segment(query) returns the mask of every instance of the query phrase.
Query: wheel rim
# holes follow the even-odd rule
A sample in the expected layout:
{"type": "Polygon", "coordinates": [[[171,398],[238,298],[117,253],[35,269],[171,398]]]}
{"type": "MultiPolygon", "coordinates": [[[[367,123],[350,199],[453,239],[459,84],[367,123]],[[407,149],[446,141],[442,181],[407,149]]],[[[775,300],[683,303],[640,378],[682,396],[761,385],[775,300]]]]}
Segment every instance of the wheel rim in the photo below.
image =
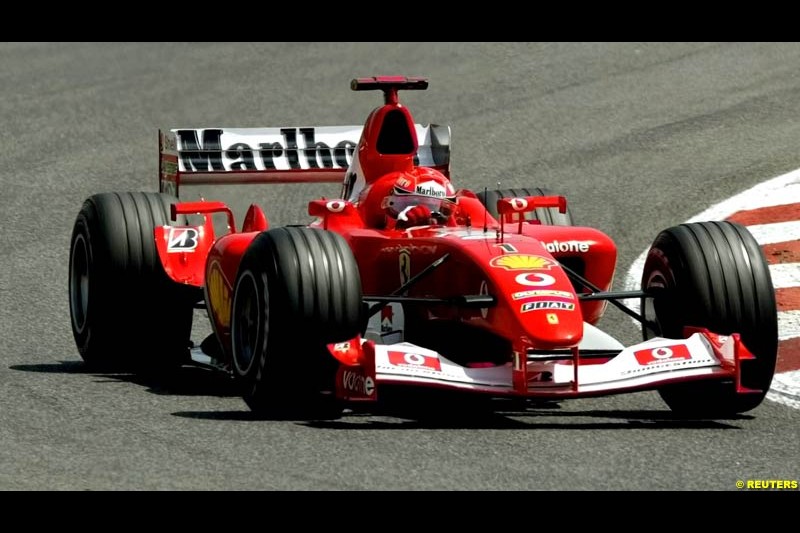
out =
{"type": "Polygon", "coordinates": [[[663,297],[667,287],[666,275],[657,270],[651,273],[645,283],[644,289],[654,297],[652,298],[642,298],[642,314],[645,319],[643,326],[643,331],[645,340],[657,336],[662,336],[663,332],[656,307],[656,300],[659,296],[663,297]]]}
{"type": "Polygon", "coordinates": [[[80,233],[74,240],[71,257],[69,282],[70,304],[73,328],[79,333],[83,332],[86,325],[86,321],[88,313],[89,299],[89,284],[90,282],[88,248],[84,236],[80,233]]]}
{"type": "Polygon", "coordinates": [[[248,271],[243,273],[238,282],[235,291],[231,326],[232,332],[232,347],[234,364],[237,372],[241,375],[247,374],[252,366],[259,350],[259,341],[262,325],[261,315],[258,298],[258,287],[252,272],[248,271]]]}

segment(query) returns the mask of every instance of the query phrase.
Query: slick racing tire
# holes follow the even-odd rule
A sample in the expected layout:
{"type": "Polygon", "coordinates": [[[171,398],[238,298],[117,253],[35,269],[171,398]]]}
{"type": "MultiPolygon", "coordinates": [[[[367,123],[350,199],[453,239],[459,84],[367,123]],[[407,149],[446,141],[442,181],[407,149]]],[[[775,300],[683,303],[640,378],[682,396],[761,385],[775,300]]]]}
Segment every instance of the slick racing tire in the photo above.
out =
{"type": "Polygon", "coordinates": [[[236,277],[232,308],[231,333],[234,377],[240,384],[244,400],[255,413],[266,418],[333,418],[342,412],[335,399],[334,385],[337,363],[327,349],[327,344],[349,340],[359,334],[362,326],[362,290],[357,263],[346,241],[338,234],[323,230],[297,227],[282,227],[263,232],[256,237],[245,252],[236,277]]]}
{"type": "Polygon", "coordinates": [[[692,382],[670,385],[658,391],[672,411],[691,416],[724,416],[750,411],[762,402],[769,388],[775,370],[778,344],[776,300],[769,270],[761,248],[748,230],[739,224],[728,222],[704,222],[685,224],[667,229],[658,235],[648,253],[643,272],[642,289],[655,295],[652,301],[643,300],[644,315],[651,327],[643,327],[644,339],[659,335],[670,338],[683,338],[683,326],[699,326],[720,334],[740,333],[742,341],[756,359],[742,362],[742,385],[752,389],[759,389],[759,393],[737,394],[733,382],[692,382]]]}
{"type": "MultiPolygon", "coordinates": [[[[499,215],[497,211],[497,200],[504,198],[508,198],[532,196],[551,196],[556,194],[544,188],[517,188],[513,189],[498,189],[478,192],[477,195],[480,201],[494,218],[499,219],[499,215]]],[[[569,208],[566,213],[560,213],[557,208],[540,208],[523,214],[526,221],[538,221],[544,225],[569,226],[574,226],[569,208]]]]}
{"type": "MultiPolygon", "coordinates": [[[[201,299],[201,294],[171,281],[164,272],[159,259],[154,237],[154,227],[171,224],[169,210],[174,198],[163,194],[143,192],[122,192],[93,195],[85,201],[75,221],[71,239],[69,265],[69,302],[72,330],[79,353],[87,364],[96,369],[117,368],[121,366],[158,364],[187,357],[194,302],[201,299]]],[[[178,222],[185,224],[185,217],[178,222]]]]}

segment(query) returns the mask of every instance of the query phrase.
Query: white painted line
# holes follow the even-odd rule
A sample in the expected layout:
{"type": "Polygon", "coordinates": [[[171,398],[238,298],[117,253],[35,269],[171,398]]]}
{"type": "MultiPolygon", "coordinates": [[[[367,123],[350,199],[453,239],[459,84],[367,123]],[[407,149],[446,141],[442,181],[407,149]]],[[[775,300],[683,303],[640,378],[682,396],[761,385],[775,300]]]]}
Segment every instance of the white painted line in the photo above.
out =
{"type": "MultiPolygon", "coordinates": [[[[758,184],[747,190],[710,207],[687,221],[691,222],[723,220],[737,212],[775,205],[791,204],[800,202],[800,168],[789,173],[758,184]]],[[[626,290],[634,290],[639,288],[641,275],[648,250],[645,249],[632,264],[625,279],[624,285],[626,290]]],[[[632,307],[638,310],[638,301],[631,300],[632,307]]],[[[787,238],[775,242],[781,242],[791,240],[787,238]]]]}
{"type": "Polygon", "coordinates": [[[761,183],[743,192],[710,207],[687,222],[692,222],[712,220],[722,220],[739,211],[753,209],[775,205],[780,205],[800,202],[800,168],[789,173],[761,183]]]}
{"type": "MultiPolygon", "coordinates": [[[[646,257],[649,249],[647,249],[640,254],[630,267],[624,281],[624,290],[640,290],[641,278],[646,257]]],[[[628,300],[629,306],[639,312],[639,299],[631,299],[633,300],[628,300]]]]}
{"type": "MultiPolygon", "coordinates": [[[[796,287],[800,286],[800,263],[769,264],[770,272],[774,289],[796,287]]],[[[638,290],[640,287],[641,275],[646,257],[648,251],[645,251],[635,260],[628,272],[625,282],[625,290],[638,290]]],[[[631,306],[638,310],[638,300],[630,300],[631,306]]],[[[760,240],[760,244],[764,244],[760,240]]]]}
{"type": "Polygon", "coordinates": [[[767,395],[767,399],[798,409],[800,409],[800,371],[793,371],[780,374],[776,374],[772,382],[770,390],[767,395]]]}
{"type": "Polygon", "coordinates": [[[783,264],[777,264],[769,265],[769,268],[772,279],[773,285],[775,289],[783,288],[796,287],[800,286],[800,263],[785,263],[783,264]]]}
{"type": "Polygon", "coordinates": [[[798,240],[800,240],[800,221],[785,222],[755,225],[746,226],[761,245],[798,240]]]}
{"type": "Polygon", "coordinates": [[[800,310],[793,310],[789,311],[783,311],[778,313],[778,322],[779,340],[782,341],[800,336],[800,310]]]}

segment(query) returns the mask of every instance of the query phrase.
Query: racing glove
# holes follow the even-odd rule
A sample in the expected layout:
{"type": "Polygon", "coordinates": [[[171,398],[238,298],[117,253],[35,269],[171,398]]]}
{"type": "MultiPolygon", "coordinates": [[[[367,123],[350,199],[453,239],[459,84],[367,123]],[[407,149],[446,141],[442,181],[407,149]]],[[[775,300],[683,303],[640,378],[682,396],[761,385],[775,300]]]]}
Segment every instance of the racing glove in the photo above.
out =
{"type": "Polygon", "coordinates": [[[431,222],[432,213],[426,205],[409,206],[399,214],[397,220],[395,228],[405,228],[430,224],[431,222]]]}

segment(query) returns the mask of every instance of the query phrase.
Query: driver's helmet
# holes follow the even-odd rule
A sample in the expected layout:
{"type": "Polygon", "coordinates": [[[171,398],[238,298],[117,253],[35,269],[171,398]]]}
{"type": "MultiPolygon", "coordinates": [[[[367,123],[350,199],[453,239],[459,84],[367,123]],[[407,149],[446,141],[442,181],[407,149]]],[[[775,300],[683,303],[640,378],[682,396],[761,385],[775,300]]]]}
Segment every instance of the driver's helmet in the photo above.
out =
{"type": "Polygon", "coordinates": [[[454,211],[456,206],[456,194],[454,188],[447,177],[439,171],[426,167],[417,167],[409,171],[398,172],[393,186],[388,195],[384,197],[381,206],[386,214],[392,218],[397,219],[398,215],[407,209],[419,205],[426,205],[434,216],[442,221],[448,219],[454,211]]]}

